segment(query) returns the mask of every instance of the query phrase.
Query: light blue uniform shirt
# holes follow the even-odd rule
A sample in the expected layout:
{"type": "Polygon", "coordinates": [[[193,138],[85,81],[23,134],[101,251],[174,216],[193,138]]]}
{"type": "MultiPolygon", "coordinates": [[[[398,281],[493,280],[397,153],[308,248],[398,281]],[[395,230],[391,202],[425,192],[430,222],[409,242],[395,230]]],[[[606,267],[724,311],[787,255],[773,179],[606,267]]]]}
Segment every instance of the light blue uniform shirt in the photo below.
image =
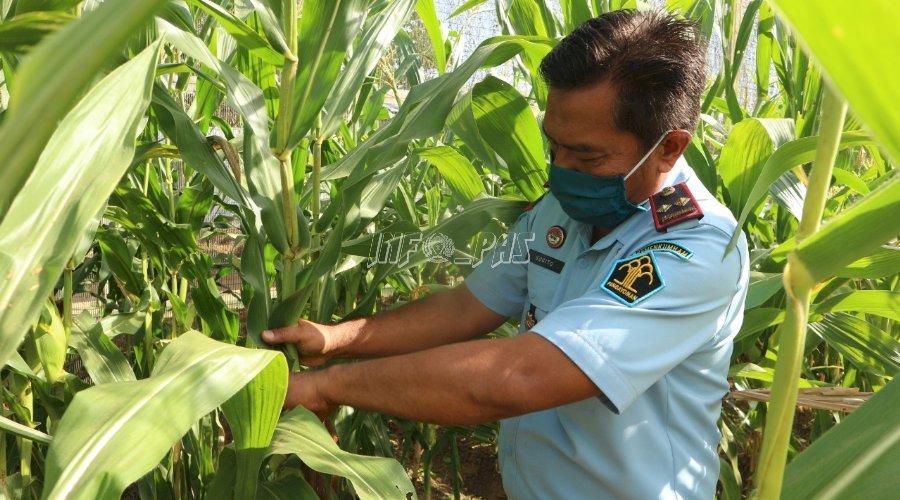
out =
{"type": "Polygon", "coordinates": [[[527,245],[532,259],[526,263],[500,263],[507,248],[496,249],[466,278],[465,285],[485,306],[499,314],[522,317],[521,331],[535,331],[563,351],[602,390],[602,396],[501,421],[499,458],[505,491],[513,499],[590,499],[713,498],[719,470],[717,421],[728,385],[726,380],[734,336],[739,332],[748,281],[748,255],[743,234],[735,250],[725,256],[725,248],[737,224],[731,213],[710,194],[682,158],[667,176],[664,187],[685,181],[705,216],[701,220],[691,219],[658,233],[649,210],[635,214],[591,246],[591,227],[568,218],[551,192],[520,217],[509,233],[536,235],[527,245]],[[602,287],[614,279],[644,286],[635,301],[602,287]],[[556,225],[566,234],[560,247],[552,248],[545,235],[556,225]],[[629,281],[625,275],[630,261],[650,265],[637,270],[638,279],[629,281]],[[530,310],[537,322],[531,329],[524,327],[530,310]]]}

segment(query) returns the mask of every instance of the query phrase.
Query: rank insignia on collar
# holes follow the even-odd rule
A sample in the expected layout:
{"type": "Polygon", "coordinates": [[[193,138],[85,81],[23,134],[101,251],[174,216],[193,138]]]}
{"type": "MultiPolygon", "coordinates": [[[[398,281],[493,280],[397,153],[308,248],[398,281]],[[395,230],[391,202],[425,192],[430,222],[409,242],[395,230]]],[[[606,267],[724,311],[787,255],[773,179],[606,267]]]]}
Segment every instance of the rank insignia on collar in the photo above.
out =
{"type": "Polygon", "coordinates": [[[651,210],[657,231],[664,232],[671,226],[690,219],[702,219],[703,213],[686,184],[682,182],[673,186],[668,186],[650,198],[651,210]]]}
{"type": "Polygon", "coordinates": [[[546,235],[546,241],[549,247],[555,249],[560,248],[564,243],[566,235],[564,229],[560,226],[556,225],[551,227],[548,231],[546,235]]]}
{"type": "Polygon", "coordinates": [[[600,287],[620,302],[630,307],[637,304],[660,291],[665,287],[665,283],[658,271],[657,264],[652,252],[648,252],[624,259],[620,259],[613,263],[612,268],[600,287]]]}
{"type": "Polygon", "coordinates": [[[525,212],[531,211],[537,203],[539,203],[543,198],[546,194],[547,193],[544,193],[537,199],[533,202],[528,203],[524,209],[522,210],[525,212]]]}

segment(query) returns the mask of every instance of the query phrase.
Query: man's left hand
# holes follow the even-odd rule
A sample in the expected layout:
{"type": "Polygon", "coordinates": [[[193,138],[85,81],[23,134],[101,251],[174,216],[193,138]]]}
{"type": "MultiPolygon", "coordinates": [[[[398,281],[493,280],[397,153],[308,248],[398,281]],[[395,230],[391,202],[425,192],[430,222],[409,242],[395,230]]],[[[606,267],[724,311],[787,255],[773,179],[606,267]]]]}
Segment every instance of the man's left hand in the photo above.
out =
{"type": "Polygon", "coordinates": [[[324,381],[325,370],[316,370],[314,371],[294,372],[289,375],[288,387],[284,407],[289,409],[300,405],[315,413],[323,420],[337,410],[337,405],[332,405],[322,396],[321,389],[321,385],[324,381]]]}

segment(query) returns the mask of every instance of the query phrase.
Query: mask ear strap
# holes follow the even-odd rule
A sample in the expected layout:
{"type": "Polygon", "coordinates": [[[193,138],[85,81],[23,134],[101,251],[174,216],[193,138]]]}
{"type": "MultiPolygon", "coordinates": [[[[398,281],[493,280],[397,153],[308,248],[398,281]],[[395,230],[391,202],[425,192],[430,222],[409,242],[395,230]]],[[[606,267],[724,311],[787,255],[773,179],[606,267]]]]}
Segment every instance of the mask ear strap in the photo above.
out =
{"type": "Polygon", "coordinates": [[[659,145],[667,136],[671,131],[665,131],[656,142],[650,149],[631,170],[630,172],[623,177],[626,181],[649,157],[655,150],[659,145]]]}

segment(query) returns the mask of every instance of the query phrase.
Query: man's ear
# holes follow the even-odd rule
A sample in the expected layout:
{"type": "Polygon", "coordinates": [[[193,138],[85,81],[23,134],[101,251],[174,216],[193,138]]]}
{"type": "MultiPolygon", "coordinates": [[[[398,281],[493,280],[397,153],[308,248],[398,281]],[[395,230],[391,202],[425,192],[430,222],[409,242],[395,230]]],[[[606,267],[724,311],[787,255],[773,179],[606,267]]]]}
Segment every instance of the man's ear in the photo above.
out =
{"type": "Polygon", "coordinates": [[[692,136],[687,130],[681,129],[676,129],[668,134],[666,138],[662,141],[658,150],[658,168],[660,173],[665,173],[671,170],[690,142],[692,136]]]}

